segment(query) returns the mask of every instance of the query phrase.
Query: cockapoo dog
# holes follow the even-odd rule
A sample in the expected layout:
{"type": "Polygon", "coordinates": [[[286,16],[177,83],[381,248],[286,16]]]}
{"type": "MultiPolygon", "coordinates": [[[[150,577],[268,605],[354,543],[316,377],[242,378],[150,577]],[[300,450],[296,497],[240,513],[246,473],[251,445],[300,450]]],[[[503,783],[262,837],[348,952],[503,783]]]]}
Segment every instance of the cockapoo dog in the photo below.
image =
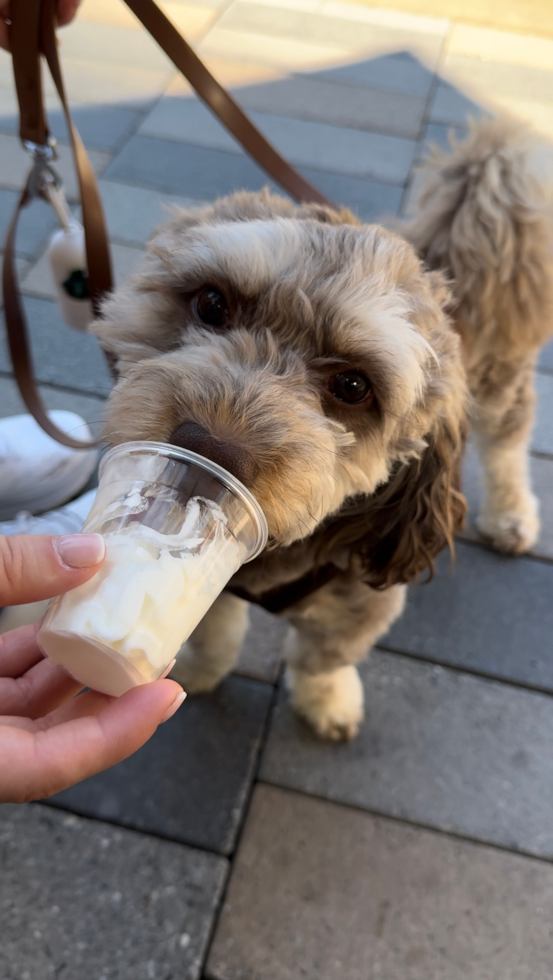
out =
{"type": "Polygon", "coordinates": [[[428,179],[415,217],[397,233],[359,222],[349,211],[293,203],[269,193],[237,193],[206,208],[180,212],[155,235],[141,269],[109,299],[93,329],[105,350],[116,356],[121,377],[108,402],[106,437],[113,444],[129,440],[158,440],[189,448],[224,465],[252,491],[266,514],[271,538],[263,555],[243,567],[221,595],[182,650],[173,675],[192,693],[212,689],[235,665],[247,628],[249,598],[268,597],[291,624],[284,649],[292,704],[321,737],[339,739],[354,737],[363,716],[363,691],[355,665],[403,611],[406,584],[433,566],[433,559],[461,526],[465,508],[458,477],[469,415],[483,470],[484,498],[478,521],[481,533],[501,552],[523,554],[538,537],[538,507],[528,479],[528,443],[534,408],[533,376],[537,353],[553,327],[551,228],[539,189],[529,171],[524,134],[502,121],[474,128],[469,140],[446,155],[436,153],[426,167],[428,179]]]}

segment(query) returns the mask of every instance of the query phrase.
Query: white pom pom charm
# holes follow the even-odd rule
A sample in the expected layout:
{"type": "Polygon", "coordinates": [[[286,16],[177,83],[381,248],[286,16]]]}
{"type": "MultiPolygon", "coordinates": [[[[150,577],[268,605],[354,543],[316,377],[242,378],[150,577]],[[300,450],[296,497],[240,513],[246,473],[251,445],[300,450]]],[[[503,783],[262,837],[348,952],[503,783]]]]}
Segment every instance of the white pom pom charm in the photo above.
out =
{"type": "Polygon", "coordinates": [[[53,234],[47,251],[56,288],[57,297],[62,317],[67,325],[79,331],[85,331],[93,318],[92,305],[89,297],[84,230],[78,222],[71,218],[63,228],[53,234]]]}

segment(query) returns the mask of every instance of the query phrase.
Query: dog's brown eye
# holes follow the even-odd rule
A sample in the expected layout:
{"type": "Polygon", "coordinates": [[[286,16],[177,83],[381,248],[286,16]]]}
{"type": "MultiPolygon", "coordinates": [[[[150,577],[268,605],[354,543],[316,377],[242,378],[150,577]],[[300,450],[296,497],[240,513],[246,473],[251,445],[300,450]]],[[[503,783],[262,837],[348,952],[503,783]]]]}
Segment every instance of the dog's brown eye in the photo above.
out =
{"type": "Polygon", "coordinates": [[[199,318],[204,324],[218,328],[223,328],[229,324],[230,316],[228,304],[224,295],[219,291],[212,287],[208,287],[201,290],[196,296],[194,300],[194,305],[196,313],[199,318]]]}
{"type": "Polygon", "coordinates": [[[330,378],[329,385],[329,389],[334,396],[342,401],[352,404],[360,403],[366,400],[371,393],[371,384],[367,377],[360,372],[352,370],[339,373],[330,378]]]}

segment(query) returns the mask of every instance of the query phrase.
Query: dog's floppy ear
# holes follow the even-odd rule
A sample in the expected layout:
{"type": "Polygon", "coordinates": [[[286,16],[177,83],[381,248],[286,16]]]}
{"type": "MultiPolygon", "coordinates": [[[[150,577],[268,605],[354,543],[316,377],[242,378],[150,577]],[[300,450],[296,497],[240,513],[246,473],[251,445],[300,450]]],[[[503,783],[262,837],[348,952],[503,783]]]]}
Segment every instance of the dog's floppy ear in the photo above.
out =
{"type": "Polygon", "coordinates": [[[464,423],[443,420],[435,433],[427,437],[427,447],[420,457],[398,465],[388,481],[371,496],[353,503],[347,512],[342,512],[325,537],[323,548],[328,555],[328,547],[345,546],[361,560],[364,580],[376,589],[412,581],[425,571],[432,577],[435,557],[445,546],[453,547],[453,537],[462,526],[467,506],[460,490],[460,467],[466,432],[464,423]]]}

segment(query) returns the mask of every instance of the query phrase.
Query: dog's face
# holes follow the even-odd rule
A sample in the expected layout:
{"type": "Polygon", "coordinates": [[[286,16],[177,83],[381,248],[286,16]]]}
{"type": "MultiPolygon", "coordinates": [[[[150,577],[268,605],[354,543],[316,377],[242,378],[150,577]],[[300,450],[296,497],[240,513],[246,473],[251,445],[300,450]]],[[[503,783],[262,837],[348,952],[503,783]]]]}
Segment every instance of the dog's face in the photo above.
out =
{"type": "MultiPolygon", "coordinates": [[[[156,440],[182,445],[222,463],[250,488],[266,513],[272,544],[285,545],[306,537],[353,499],[356,520],[382,498],[388,522],[394,510],[394,551],[397,559],[398,522],[425,521],[454,522],[451,503],[464,409],[464,383],[458,343],[442,310],[449,296],[441,276],[424,272],[411,246],[379,226],[361,226],[350,214],[309,206],[297,207],[271,196],[238,194],[207,209],[179,214],[155,236],[141,270],[105,304],[104,319],[93,326],[104,347],[116,355],[121,376],[108,404],[106,435],[111,444],[137,439],[156,440]],[[408,476],[423,486],[428,498],[425,512],[413,487],[398,497],[399,486],[408,476]]],[[[410,574],[405,569],[391,578],[399,580],[410,574]]]]}

